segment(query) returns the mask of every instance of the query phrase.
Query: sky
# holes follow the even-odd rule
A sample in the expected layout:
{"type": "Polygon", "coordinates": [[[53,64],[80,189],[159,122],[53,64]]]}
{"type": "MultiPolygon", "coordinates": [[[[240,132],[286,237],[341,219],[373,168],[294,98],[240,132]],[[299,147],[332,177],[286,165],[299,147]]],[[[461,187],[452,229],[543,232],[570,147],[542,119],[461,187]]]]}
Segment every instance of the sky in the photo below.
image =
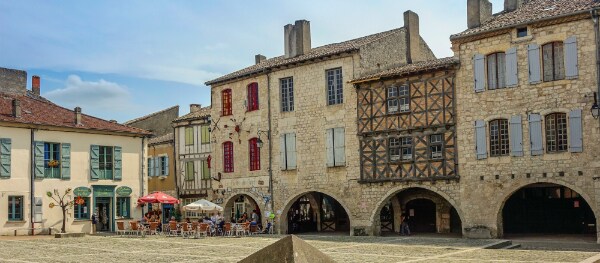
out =
{"type": "MultiPolygon", "coordinates": [[[[19,69],[28,71],[28,89],[31,84],[30,76],[38,74],[41,78],[41,92],[43,96],[62,106],[69,108],[80,106],[83,112],[100,118],[122,122],[152,113],[176,105],[180,105],[180,115],[189,113],[189,104],[198,103],[208,107],[210,103],[210,88],[203,84],[207,81],[251,65],[256,54],[264,54],[267,58],[283,55],[283,26],[303,18],[311,22],[312,47],[339,42],[403,26],[403,11],[412,10],[420,16],[420,33],[438,58],[451,56],[449,35],[466,30],[466,0],[349,0],[255,1],[177,0],[136,1],[22,0],[16,1],[0,0],[0,67],[19,69]]],[[[504,0],[492,0],[495,12],[501,11],[504,0]]]]}

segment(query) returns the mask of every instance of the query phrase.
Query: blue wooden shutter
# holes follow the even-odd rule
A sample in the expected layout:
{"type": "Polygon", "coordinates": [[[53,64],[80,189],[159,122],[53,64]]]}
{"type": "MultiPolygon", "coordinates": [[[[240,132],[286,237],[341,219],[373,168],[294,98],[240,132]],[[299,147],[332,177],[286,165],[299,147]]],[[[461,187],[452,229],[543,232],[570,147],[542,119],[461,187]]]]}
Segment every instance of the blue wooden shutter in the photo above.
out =
{"type": "Polygon", "coordinates": [[[0,140],[0,177],[10,177],[11,173],[11,139],[9,138],[3,138],[1,139],[0,140]]]}
{"type": "Polygon", "coordinates": [[[528,47],[528,53],[529,75],[529,81],[531,84],[535,84],[541,82],[540,56],[540,50],[539,45],[535,44],[529,44],[528,47]]]}
{"type": "Polygon", "coordinates": [[[280,138],[280,166],[281,170],[287,170],[286,150],[286,135],[288,134],[283,134],[280,138]]]}
{"type": "Polygon", "coordinates": [[[37,178],[44,178],[44,169],[45,171],[44,164],[44,142],[37,141],[35,142],[34,143],[34,177],[37,178]]]}
{"type": "Polygon", "coordinates": [[[114,180],[122,180],[122,147],[116,146],[113,149],[114,157],[114,180]]]}
{"type": "Polygon", "coordinates": [[[577,42],[576,38],[577,37],[574,36],[567,38],[564,42],[565,68],[565,77],[569,79],[578,78],[578,61],[577,42]]]}
{"type": "Polygon", "coordinates": [[[169,157],[167,156],[165,156],[165,174],[163,175],[168,176],[169,174],[169,157]]]}
{"type": "Polygon", "coordinates": [[[480,54],[476,54],[473,59],[474,69],[474,80],[475,92],[481,92],[485,90],[485,58],[484,56],[480,54]]]}
{"type": "Polygon", "coordinates": [[[326,132],[326,143],[327,167],[333,167],[335,166],[334,153],[334,137],[333,139],[334,134],[333,133],[334,129],[327,129],[326,132]]]}
{"type": "Polygon", "coordinates": [[[569,137],[569,152],[583,152],[582,125],[582,109],[575,109],[570,112],[569,117],[569,126],[570,130],[569,137]]]}
{"type": "Polygon", "coordinates": [[[510,144],[511,156],[519,157],[524,155],[523,153],[523,149],[522,140],[523,142],[522,133],[522,119],[520,115],[514,115],[516,116],[511,116],[510,121],[510,144]]]}
{"type": "Polygon", "coordinates": [[[529,121],[529,127],[531,150],[531,155],[533,156],[542,155],[544,151],[543,148],[542,133],[541,118],[542,117],[538,114],[533,113],[528,115],[529,121]]]}
{"type": "Polygon", "coordinates": [[[286,135],[286,141],[287,165],[287,169],[290,170],[296,169],[296,134],[294,133],[290,133],[286,135]]]}
{"type": "Polygon", "coordinates": [[[70,171],[71,164],[70,159],[71,161],[71,147],[70,143],[62,143],[61,146],[61,153],[60,151],[61,157],[61,179],[67,180],[70,179],[70,175],[71,175],[70,171]]]}
{"type": "Polygon", "coordinates": [[[505,72],[506,76],[505,80],[506,82],[506,86],[509,87],[517,86],[518,85],[517,54],[517,49],[516,47],[512,47],[507,50],[505,54],[505,64],[506,68],[505,72]]]}
{"type": "Polygon", "coordinates": [[[475,123],[475,131],[476,151],[476,155],[477,159],[486,159],[487,157],[487,149],[486,132],[486,128],[485,121],[481,120],[476,120],[475,123]]]}
{"type": "Polygon", "coordinates": [[[91,145],[90,152],[90,179],[93,180],[98,180],[100,172],[99,167],[99,146],[97,145],[91,145]]]}
{"type": "Polygon", "coordinates": [[[335,128],[334,131],[334,158],[335,166],[343,166],[346,164],[345,159],[345,129],[343,128],[335,128]]]}
{"type": "Polygon", "coordinates": [[[150,177],[154,176],[154,158],[148,158],[148,176],[150,177]]]}

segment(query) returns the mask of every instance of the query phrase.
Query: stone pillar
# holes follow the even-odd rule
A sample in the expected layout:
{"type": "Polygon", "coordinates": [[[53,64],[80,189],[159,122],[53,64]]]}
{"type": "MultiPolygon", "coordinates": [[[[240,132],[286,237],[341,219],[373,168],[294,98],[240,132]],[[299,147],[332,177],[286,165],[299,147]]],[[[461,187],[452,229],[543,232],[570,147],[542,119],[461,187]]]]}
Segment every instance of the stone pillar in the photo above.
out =
{"type": "Polygon", "coordinates": [[[467,20],[469,29],[478,27],[492,17],[492,4],[487,0],[467,0],[467,20]]]}

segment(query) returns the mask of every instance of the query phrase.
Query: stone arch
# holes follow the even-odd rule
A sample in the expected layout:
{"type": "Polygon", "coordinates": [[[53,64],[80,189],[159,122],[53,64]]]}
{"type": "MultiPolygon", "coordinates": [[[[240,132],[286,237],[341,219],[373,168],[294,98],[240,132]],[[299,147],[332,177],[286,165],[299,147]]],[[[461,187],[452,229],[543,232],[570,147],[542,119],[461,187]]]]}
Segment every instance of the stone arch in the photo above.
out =
{"type": "Polygon", "coordinates": [[[228,212],[228,207],[231,206],[230,204],[240,196],[244,196],[248,197],[258,206],[261,211],[262,224],[264,225],[266,224],[266,220],[264,220],[264,212],[269,210],[266,210],[267,207],[265,205],[262,197],[257,195],[250,192],[238,192],[230,196],[223,202],[224,206],[224,217],[227,221],[231,220],[230,216],[228,212]]]}
{"type": "MultiPolygon", "coordinates": [[[[597,224],[600,220],[598,217],[599,213],[596,203],[590,201],[595,201],[584,190],[577,186],[564,181],[554,179],[550,178],[540,178],[533,182],[528,182],[519,184],[509,189],[502,200],[497,206],[495,211],[497,211],[496,224],[497,228],[498,238],[504,237],[503,214],[503,210],[507,201],[519,190],[527,186],[540,183],[545,183],[554,184],[570,188],[572,190],[573,190],[583,198],[588,204],[593,213],[596,220],[596,224],[597,232],[600,231],[600,225],[597,224]]],[[[600,243],[600,236],[598,240],[600,243]]]]}
{"type": "Polygon", "coordinates": [[[287,222],[288,220],[287,215],[288,211],[291,207],[298,199],[304,195],[311,193],[319,193],[327,195],[331,197],[337,201],[347,214],[350,226],[350,235],[353,235],[353,230],[352,226],[354,219],[348,207],[344,202],[344,200],[338,196],[327,191],[316,189],[318,190],[303,190],[297,192],[285,201],[282,211],[281,215],[278,216],[279,220],[276,227],[279,234],[285,234],[288,228],[287,222]]]}

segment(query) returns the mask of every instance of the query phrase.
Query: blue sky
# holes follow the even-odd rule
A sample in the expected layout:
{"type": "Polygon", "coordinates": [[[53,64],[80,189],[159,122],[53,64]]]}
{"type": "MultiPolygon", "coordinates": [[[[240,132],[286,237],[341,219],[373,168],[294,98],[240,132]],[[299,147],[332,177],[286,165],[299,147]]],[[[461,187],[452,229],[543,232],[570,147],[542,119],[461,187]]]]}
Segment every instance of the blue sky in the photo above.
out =
{"type": "MultiPolygon", "coordinates": [[[[255,54],[263,54],[270,58],[283,54],[283,26],[299,19],[311,20],[312,47],[321,46],[403,26],[402,12],[409,9],[419,13],[421,34],[438,57],[451,56],[449,35],[466,29],[466,0],[385,0],[357,1],[353,0],[323,1],[190,1],[16,1],[0,0],[0,66],[27,70],[29,75],[39,75],[42,79],[42,95],[65,107],[81,106],[84,113],[107,119],[115,119],[121,122],[151,113],[175,105],[181,105],[180,114],[188,113],[190,103],[210,104],[210,89],[202,83],[219,76],[253,64],[255,54]]],[[[493,0],[494,12],[501,11],[503,0],[493,0]]]]}

